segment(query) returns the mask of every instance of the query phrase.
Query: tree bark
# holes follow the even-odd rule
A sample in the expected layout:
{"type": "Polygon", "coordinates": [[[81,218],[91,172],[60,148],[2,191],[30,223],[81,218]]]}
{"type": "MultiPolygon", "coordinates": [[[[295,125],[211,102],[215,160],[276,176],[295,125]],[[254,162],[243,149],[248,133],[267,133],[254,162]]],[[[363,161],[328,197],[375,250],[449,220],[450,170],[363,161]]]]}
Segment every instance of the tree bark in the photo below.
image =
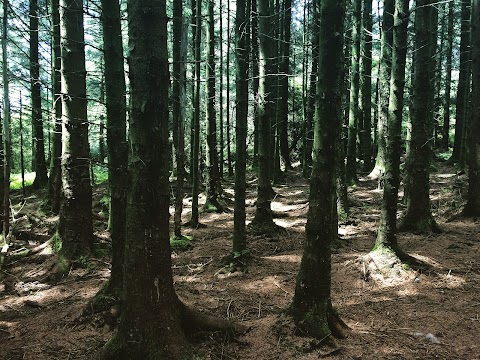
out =
{"type": "Polygon", "coordinates": [[[472,89],[472,93],[470,133],[469,154],[469,181],[467,201],[463,212],[465,216],[476,217],[480,217],[480,23],[480,0],[473,0],[472,11],[472,89]]]}
{"type": "Polygon", "coordinates": [[[452,70],[453,39],[453,29],[454,31],[453,22],[454,18],[453,9],[454,3],[452,0],[448,5],[448,20],[446,62],[445,94],[444,105],[444,110],[442,138],[442,146],[445,151],[448,151],[449,147],[450,119],[451,92],[452,70]]]}
{"type": "Polygon", "coordinates": [[[331,244],[337,237],[335,181],[336,147],[339,139],[338,132],[342,118],[341,114],[343,67],[343,42],[345,7],[345,1],[322,0],[319,10],[320,21],[319,36],[319,58],[313,157],[313,167],[310,185],[310,203],[307,219],[304,253],[297,278],[294,298],[290,310],[298,327],[303,333],[323,341],[332,334],[340,336],[339,325],[343,324],[332,308],[331,295],[331,244]]]}
{"type": "Polygon", "coordinates": [[[83,1],[75,0],[60,0],[60,24],[61,36],[63,112],[62,131],[62,157],[61,161],[62,173],[62,196],[58,231],[62,241],[62,248],[59,254],[59,269],[61,273],[68,272],[71,261],[90,251],[92,247],[93,237],[92,212],[92,192],[89,173],[90,157],[88,138],[87,103],[86,96],[86,79],[83,18],[83,1]]]}
{"type": "Polygon", "coordinates": [[[431,231],[438,232],[439,229],[431,213],[429,193],[430,188],[429,179],[430,166],[432,155],[432,134],[434,87],[434,79],[431,75],[430,69],[435,69],[435,57],[432,50],[434,46],[432,33],[436,33],[437,25],[434,14],[436,10],[433,4],[433,0],[417,0],[415,18],[415,55],[413,67],[413,97],[411,115],[411,136],[410,151],[407,158],[406,169],[408,176],[408,196],[406,200],[407,208],[400,228],[404,231],[431,231]]]}
{"type": "Polygon", "coordinates": [[[372,0],[364,0],[363,18],[364,36],[363,73],[364,74],[363,81],[362,91],[363,133],[361,134],[363,141],[363,170],[367,172],[371,171],[373,166],[372,159],[372,155],[373,151],[372,146],[372,69],[372,33],[373,29],[372,12],[372,0]]]}

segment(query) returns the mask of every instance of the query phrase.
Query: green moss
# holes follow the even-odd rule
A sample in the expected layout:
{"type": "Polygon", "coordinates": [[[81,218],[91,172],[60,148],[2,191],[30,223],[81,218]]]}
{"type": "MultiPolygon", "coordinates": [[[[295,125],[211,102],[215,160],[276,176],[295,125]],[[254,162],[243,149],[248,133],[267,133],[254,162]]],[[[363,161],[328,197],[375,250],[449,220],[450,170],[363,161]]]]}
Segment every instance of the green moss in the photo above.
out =
{"type": "Polygon", "coordinates": [[[51,247],[54,253],[59,253],[62,248],[62,240],[58,232],[56,232],[51,238],[51,247]]]}
{"type": "Polygon", "coordinates": [[[95,184],[101,184],[107,181],[108,181],[108,170],[106,166],[93,165],[93,169],[95,181],[95,184]]]}
{"type": "Polygon", "coordinates": [[[172,250],[187,250],[191,248],[192,246],[191,242],[193,237],[189,236],[185,236],[185,235],[178,237],[179,236],[172,235],[170,239],[170,243],[172,250]]]}

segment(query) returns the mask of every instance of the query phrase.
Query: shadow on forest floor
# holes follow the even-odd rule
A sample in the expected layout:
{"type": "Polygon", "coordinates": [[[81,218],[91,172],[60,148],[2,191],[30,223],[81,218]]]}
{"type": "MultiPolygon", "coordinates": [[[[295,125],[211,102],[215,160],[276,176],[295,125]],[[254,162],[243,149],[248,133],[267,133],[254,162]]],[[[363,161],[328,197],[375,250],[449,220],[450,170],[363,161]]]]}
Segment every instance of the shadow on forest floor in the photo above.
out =
{"type": "MultiPolygon", "coordinates": [[[[479,222],[454,217],[462,207],[462,191],[466,185],[465,180],[457,178],[453,169],[444,167],[432,175],[431,196],[434,215],[443,230],[442,234],[399,234],[399,243],[405,251],[430,265],[429,270],[394,284],[365,281],[358,260],[372,249],[380,213],[381,192],[377,190],[377,182],[362,180],[349,194],[361,206],[353,207],[351,221],[339,227],[340,243],[333,253],[332,291],[334,304],[351,329],[349,338],[338,341],[340,347],[331,352],[312,348],[312,341],[295,333],[292,321],[282,314],[292,300],[296,276],[301,258],[308,202],[308,186],[298,171],[288,174],[284,185],[274,187],[279,195],[272,203],[276,223],[287,229],[274,239],[249,235],[248,242],[252,260],[247,273],[230,273],[222,272],[222,260],[231,250],[233,213],[202,214],[201,220],[207,227],[194,230],[184,229],[185,234],[193,236],[192,249],[173,254],[175,288],[185,302],[205,312],[244,323],[253,329],[231,343],[218,334],[203,335],[192,339],[205,359],[315,359],[321,357],[332,359],[472,359],[480,357],[480,345],[477,339],[480,328],[480,262],[479,258],[480,238],[479,222]]],[[[95,352],[112,336],[112,326],[99,320],[84,325],[75,322],[89,298],[94,295],[108,277],[108,257],[88,260],[87,268],[72,271],[66,279],[54,286],[45,281],[53,256],[44,255],[12,264],[2,271],[3,282],[0,288],[0,359],[93,359],[95,352]]],[[[17,229],[47,236],[52,230],[56,219],[38,211],[41,194],[32,194],[21,211],[27,218],[18,223],[17,229]]],[[[102,243],[109,243],[105,217],[99,204],[105,192],[104,186],[95,189],[96,234],[102,243]]],[[[247,189],[247,220],[251,221],[254,213],[255,187],[252,183],[247,189]]],[[[43,238],[32,237],[24,246],[38,245],[43,238]]],[[[185,198],[184,221],[189,219],[189,199],[185,198]]],[[[231,193],[232,184],[226,183],[226,190],[231,193]]]]}

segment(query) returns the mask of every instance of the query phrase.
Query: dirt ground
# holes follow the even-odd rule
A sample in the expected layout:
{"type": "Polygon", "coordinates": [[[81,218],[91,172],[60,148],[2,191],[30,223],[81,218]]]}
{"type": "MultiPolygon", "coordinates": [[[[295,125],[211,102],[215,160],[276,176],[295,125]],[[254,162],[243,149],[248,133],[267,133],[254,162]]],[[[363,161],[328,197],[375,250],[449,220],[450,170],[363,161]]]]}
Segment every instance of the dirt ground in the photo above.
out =
{"type": "MultiPolygon", "coordinates": [[[[220,334],[201,334],[191,339],[203,359],[480,359],[480,256],[480,229],[478,220],[464,219],[458,216],[463,206],[462,196],[466,186],[465,177],[456,175],[453,169],[442,166],[433,174],[431,196],[434,215],[443,230],[441,234],[399,234],[399,243],[406,252],[431,265],[428,271],[410,272],[393,281],[378,282],[368,278],[360,260],[372,249],[379,217],[381,193],[377,188],[377,182],[364,179],[349,194],[361,206],[353,207],[350,221],[339,227],[340,241],[333,255],[333,277],[332,290],[334,305],[351,330],[347,339],[337,341],[337,347],[318,347],[316,342],[297,333],[291,319],[283,314],[293,298],[296,274],[301,260],[308,201],[308,185],[299,172],[289,172],[283,186],[274,187],[279,196],[272,202],[277,224],[285,228],[285,232],[273,238],[248,236],[249,248],[253,259],[247,272],[230,274],[222,269],[222,260],[231,250],[233,213],[217,214],[202,214],[200,221],[208,227],[195,230],[185,229],[185,234],[193,235],[192,248],[173,253],[175,285],[179,295],[186,303],[205,312],[246,324],[252,329],[244,335],[231,340],[220,334]]],[[[88,301],[109,277],[108,256],[86,259],[85,268],[72,271],[67,278],[55,284],[47,280],[54,256],[40,254],[15,261],[2,270],[0,290],[0,359],[94,359],[96,353],[112,335],[113,327],[97,317],[88,323],[78,321],[78,317],[88,301]]],[[[56,218],[42,212],[41,192],[27,196],[25,206],[14,202],[17,219],[14,225],[21,238],[31,237],[29,241],[16,240],[14,250],[41,244],[54,229],[56,218]]],[[[105,185],[95,189],[96,235],[101,243],[108,245],[109,241],[105,218],[99,200],[105,193],[105,185]]],[[[254,211],[255,185],[253,181],[248,188],[247,219],[251,221],[254,211]]],[[[188,219],[190,210],[188,197],[184,217],[188,219]]],[[[226,192],[232,193],[232,183],[225,183],[226,192]]]]}

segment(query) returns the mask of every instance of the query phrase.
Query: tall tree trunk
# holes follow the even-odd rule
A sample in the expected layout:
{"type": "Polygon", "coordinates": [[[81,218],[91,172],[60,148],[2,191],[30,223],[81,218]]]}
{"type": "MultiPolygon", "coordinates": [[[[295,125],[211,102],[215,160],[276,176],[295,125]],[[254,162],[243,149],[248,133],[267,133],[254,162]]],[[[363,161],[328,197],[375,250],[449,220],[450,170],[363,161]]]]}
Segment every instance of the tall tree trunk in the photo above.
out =
{"type": "Polygon", "coordinates": [[[120,6],[118,0],[102,0],[102,19],[105,77],[105,87],[108,157],[108,165],[110,196],[110,208],[109,215],[110,233],[112,241],[112,255],[110,279],[97,295],[98,303],[104,307],[100,310],[106,310],[121,299],[123,291],[123,271],[126,231],[127,183],[127,168],[128,148],[126,134],[126,92],[120,11],[120,6]]]}
{"type": "Polygon", "coordinates": [[[400,165],[401,147],[402,143],[401,136],[404,102],[405,73],[406,65],[407,43],[408,36],[407,31],[409,16],[409,0],[395,0],[392,59],[392,71],[390,85],[389,108],[388,128],[386,132],[385,165],[383,196],[381,215],[374,250],[392,252],[402,260],[406,260],[406,254],[399,248],[396,235],[398,193],[400,184],[400,165]]]}
{"type": "Polygon", "coordinates": [[[39,22],[38,17],[38,0],[30,0],[30,9],[29,13],[30,25],[30,75],[31,95],[32,117],[32,124],[35,153],[34,151],[35,159],[34,157],[36,176],[33,185],[36,188],[44,187],[48,184],[47,167],[45,158],[44,141],[43,126],[41,102],[41,86],[40,75],[39,52],[39,43],[38,38],[39,30],[38,26],[39,22]]]}
{"type": "Polygon", "coordinates": [[[60,0],[60,15],[62,71],[63,117],[62,126],[62,157],[61,161],[62,171],[62,196],[58,231],[62,241],[62,246],[59,256],[59,271],[65,273],[69,271],[70,262],[91,250],[93,239],[92,208],[92,192],[89,173],[90,157],[88,133],[86,87],[85,50],[83,19],[83,1],[75,0],[60,0]]]}
{"type": "Polygon", "coordinates": [[[3,224],[3,238],[7,245],[10,241],[10,181],[11,144],[10,123],[10,108],[8,62],[7,50],[8,32],[7,28],[9,8],[9,4],[8,0],[3,0],[3,7],[2,40],[2,52],[3,98],[3,181],[2,185],[3,189],[3,216],[2,220],[3,224]]]}
{"type": "Polygon", "coordinates": [[[381,177],[384,171],[385,166],[384,162],[385,152],[385,127],[388,117],[389,93],[391,70],[391,57],[393,38],[393,24],[394,0],[385,0],[384,3],[382,27],[380,68],[379,71],[379,98],[377,104],[378,108],[377,131],[376,142],[377,140],[377,153],[375,163],[375,167],[368,177],[375,178],[381,177]]]}
{"type": "Polygon", "coordinates": [[[444,111],[443,125],[442,138],[442,147],[446,152],[449,148],[450,117],[451,93],[452,67],[453,41],[453,31],[454,29],[453,24],[454,16],[453,11],[454,7],[454,3],[452,0],[448,5],[448,23],[447,38],[446,61],[446,69],[445,88],[444,111]]]}
{"type": "Polygon", "coordinates": [[[291,170],[292,166],[290,160],[288,140],[288,128],[289,108],[288,104],[289,96],[290,60],[291,24],[292,20],[292,0],[284,0],[284,14],[282,23],[283,29],[283,35],[280,48],[281,49],[280,76],[280,82],[279,91],[280,89],[279,103],[280,107],[279,112],[279,127],[280,153],[285,166],[285,170],[291,170]]]}
{"type": "Polygon", "coordinates": [[[358,182],[356,171],[357,145],[357,133],[359,113],[359,101],[360,79],[360,71],[359,67],[360,61],[361,25],[361,8],[362,0],[353,0],[353,4],[354,8],[353,13],[352,41],[351,62],[349,115],[348,128],[348,144],[347,153],[346,176],[348,184],[353,184],[358,182]]]}
{"type": "Polygon", "coordinates": [[[219,170],[220,180],[224,180],[224,112],[223,89],[223,78],[224,74],[223,65],[223,18],[224,15],[223,10],[223,2],[224,1],[220,0],[219,6],[219,10],[220,14],[219,19],[220,26],[219,33],[219,51],[220,55],[219,60],[219,126],[220,130],[219,146],[219,170]]]}
{"type": "Polygon", "coordinates": [[[201,52],[202,4],[202,0],[197,0],[195,10],[196,27],[195,28],[195,67],[194,76],[195,80],[194,103],[193,136],[194,134],[193,145],[193,151],[192,170],[191,168],[193,182],[192,191],[192,210],[189,225],[195,228],[199,225],[199,207],[198,203],[200,179],[199,167],[200,147],[200,96],[201,76],[200,72],[201,68],[201,52]]]}
{"type": "Polygon", "coordinates": [[[373,151],[372,146],[372,135],[371,131],[372,127],[372,59],[373,55],[372,50],[372,34],[373,30],[372,11],[372,0],[364,0],[363,18],[364,36],[363,72],[364,74],[362,92],[363,127],[363,132],[362,137],[363,141],[363,170],[367,172],[371,171],[373,166],[372,159],[372,155],[373,151]]]}
{"type": "Polygon", "coordinates": [[[185,75],[186,47],[187,39],[183,14],[183,0],[174,2],[173,15],[174,20],[173,29],[173,111],[174,138],[176,153],[176,161],[177,177],[175,193],[174,235],[177,237],[182,237],[181,230],[184,192],[185,162],[185,139],[184,141],[185,131],[184,121],[185,115],[185,88],[186,80],[185,75]]]}
{"type": "Polygon", "coordinates": [[[434,46],[432,33],[436,33],[437,29],[434,0],[417,0],[415,19],[415,55],[413,67],[413,79],[414,95],[412,103],[411,120],[412,127],[410,149],[406,164],[406,170],[408,174],[408,196],[406,200],[407,208],[400,228],[405,231],[440,231],[431,213],[429,193],[430,188],[429,179],[430,166],[432,155],[432,134],[434,87],[434,79],[431,75],[430,69],[435,69],[435,58],[432,50],[434,46]]]}
{"type": "Polygon", "coordinates": [[[273,43],[269,36],[272,29],[273,9],[270,5],[269,0],[258,0],[260,53],[259,57],[260,79],[257,109],[259,116],[259,158],[258,175],[257,198],[255,217],[252,223],[255,227],[269,230],[275,227],[273,220],[271,208],[271,200],[273,191],[271,186],[272,154],[271,134],[270,130],[272,123],[272,118],[275,114],[274,105],[274,81],[272,75],[272,63],[274,52],[273,43]]]}
{"type": "Polygon", "coordinates": [[[297,325],[303,333],[321,340],[328,338],[332,334],[338,336],[342,335],[336,331],[342,323],[333,309],[331,299],[331,244],[338,237],[337,226],[335,180],[336,149],[339,137],[338,131],[342,122],[341,109],[343,70],[343,42],[345,7],[345,1],[322,0],[319,10],[320,21],[319,36],[319,60],[316,102],[315,135],[313,154],[313,167],[310,185],[310,203],[307,219],[304,252],[296,282],[295,294],[290,309],[297,325]]]}
{"type": "Polygon", "coordinates": [[[228,32],[227,41],[227,50],[226,59],[227,65],[226,69],[227,75],[226,83],[227,89],[226,99],[227,105],[227,112],[226,127],[227,137],[226,141],[227,143],[227,154],[228,176],[231,177],[234,175],[232,162],[231,145],[231,129],[230,96],[230,61],[231,47],[230,24],[230,1],[227,1],[227,34],[228,32]]]}
{"type": "Polygon", "coordinates": [[[61,59],[60,36],[60,23],[59,0],[50,0],[51,13],[52,41],[52,85],[53,107],[52,111],[55,120],[52,150],[51,152],[49,182],[48,184],[49,192],[49,197],[53,212],[58,213],[60,208],[61,188],[61,164],[62,142],[62,109],[61,86],[61,59]]]}
{"type": "Polygon", "coordinates": [[[461,20],[460,58],[460,68],[456,100],[455,133],[452,157],[453,162],[458,163],[461,159],[462,147],[464,146],[463,141],[463,130],[466,120],[465,97],[470,85],[468,81],[470,36],[470,21],[471,9],[470,5],[471,1],[462,1],[461,20]]]}
{"type": "Polygon", "coordinates": [[[245,223],[246,217],[245,207],[246,179],[246,168],[247,146],[246,140],[247,134],[248,98],[248,59],[249,49],[247,45],[250,34],[248,21],[246,21],[249,8],[244,0],[237,0],[236,18],[235,25],[236,51],[236,147],[235,178],[234,230],[233,235],[233,258],[239,260],[244,257],[245,252],[247,248],[245,223]]]}
{"type": "Polygon", "coordinates": [[[469,152],[469,181],[467,201],[463,212],[465,216],[480,217],[480,0],[473,0],[472,11],[472,67],[472,92],[470,133],[469,152]]]}
{"type": "MultiPolygon", "coordinates": [[[[258,21],[257,0],[251,0],[251,8],[252,8],[250,17],[251,19],[251,55],[252,87],[255,103],[257,102],[259,94],[259,50],[258,27],[258,21]]],[[[255,104],[254,111],[254,138],[253,159],[253,163],[252,165],[255,170],[258,170],[259,125],[259,115],[257,110],[257,106],[255,104]]]]}
{"type": "Polygon", "coordinates": [[[214,8],[214,0],[208,0],[208,28],[206,41],[208,50],[208,61],[206,67],[207,89],[206,93],[207,99],[207,118],[206,125],[207,141],[206,152],[207,180],[205,209],[219,212],[223,212],[223,206],[218,199],[221,188],[218,164],[217,141],[216,120],[215,97],[215,84],[216,80],[215,71],[215,31],[214,8]]]}

